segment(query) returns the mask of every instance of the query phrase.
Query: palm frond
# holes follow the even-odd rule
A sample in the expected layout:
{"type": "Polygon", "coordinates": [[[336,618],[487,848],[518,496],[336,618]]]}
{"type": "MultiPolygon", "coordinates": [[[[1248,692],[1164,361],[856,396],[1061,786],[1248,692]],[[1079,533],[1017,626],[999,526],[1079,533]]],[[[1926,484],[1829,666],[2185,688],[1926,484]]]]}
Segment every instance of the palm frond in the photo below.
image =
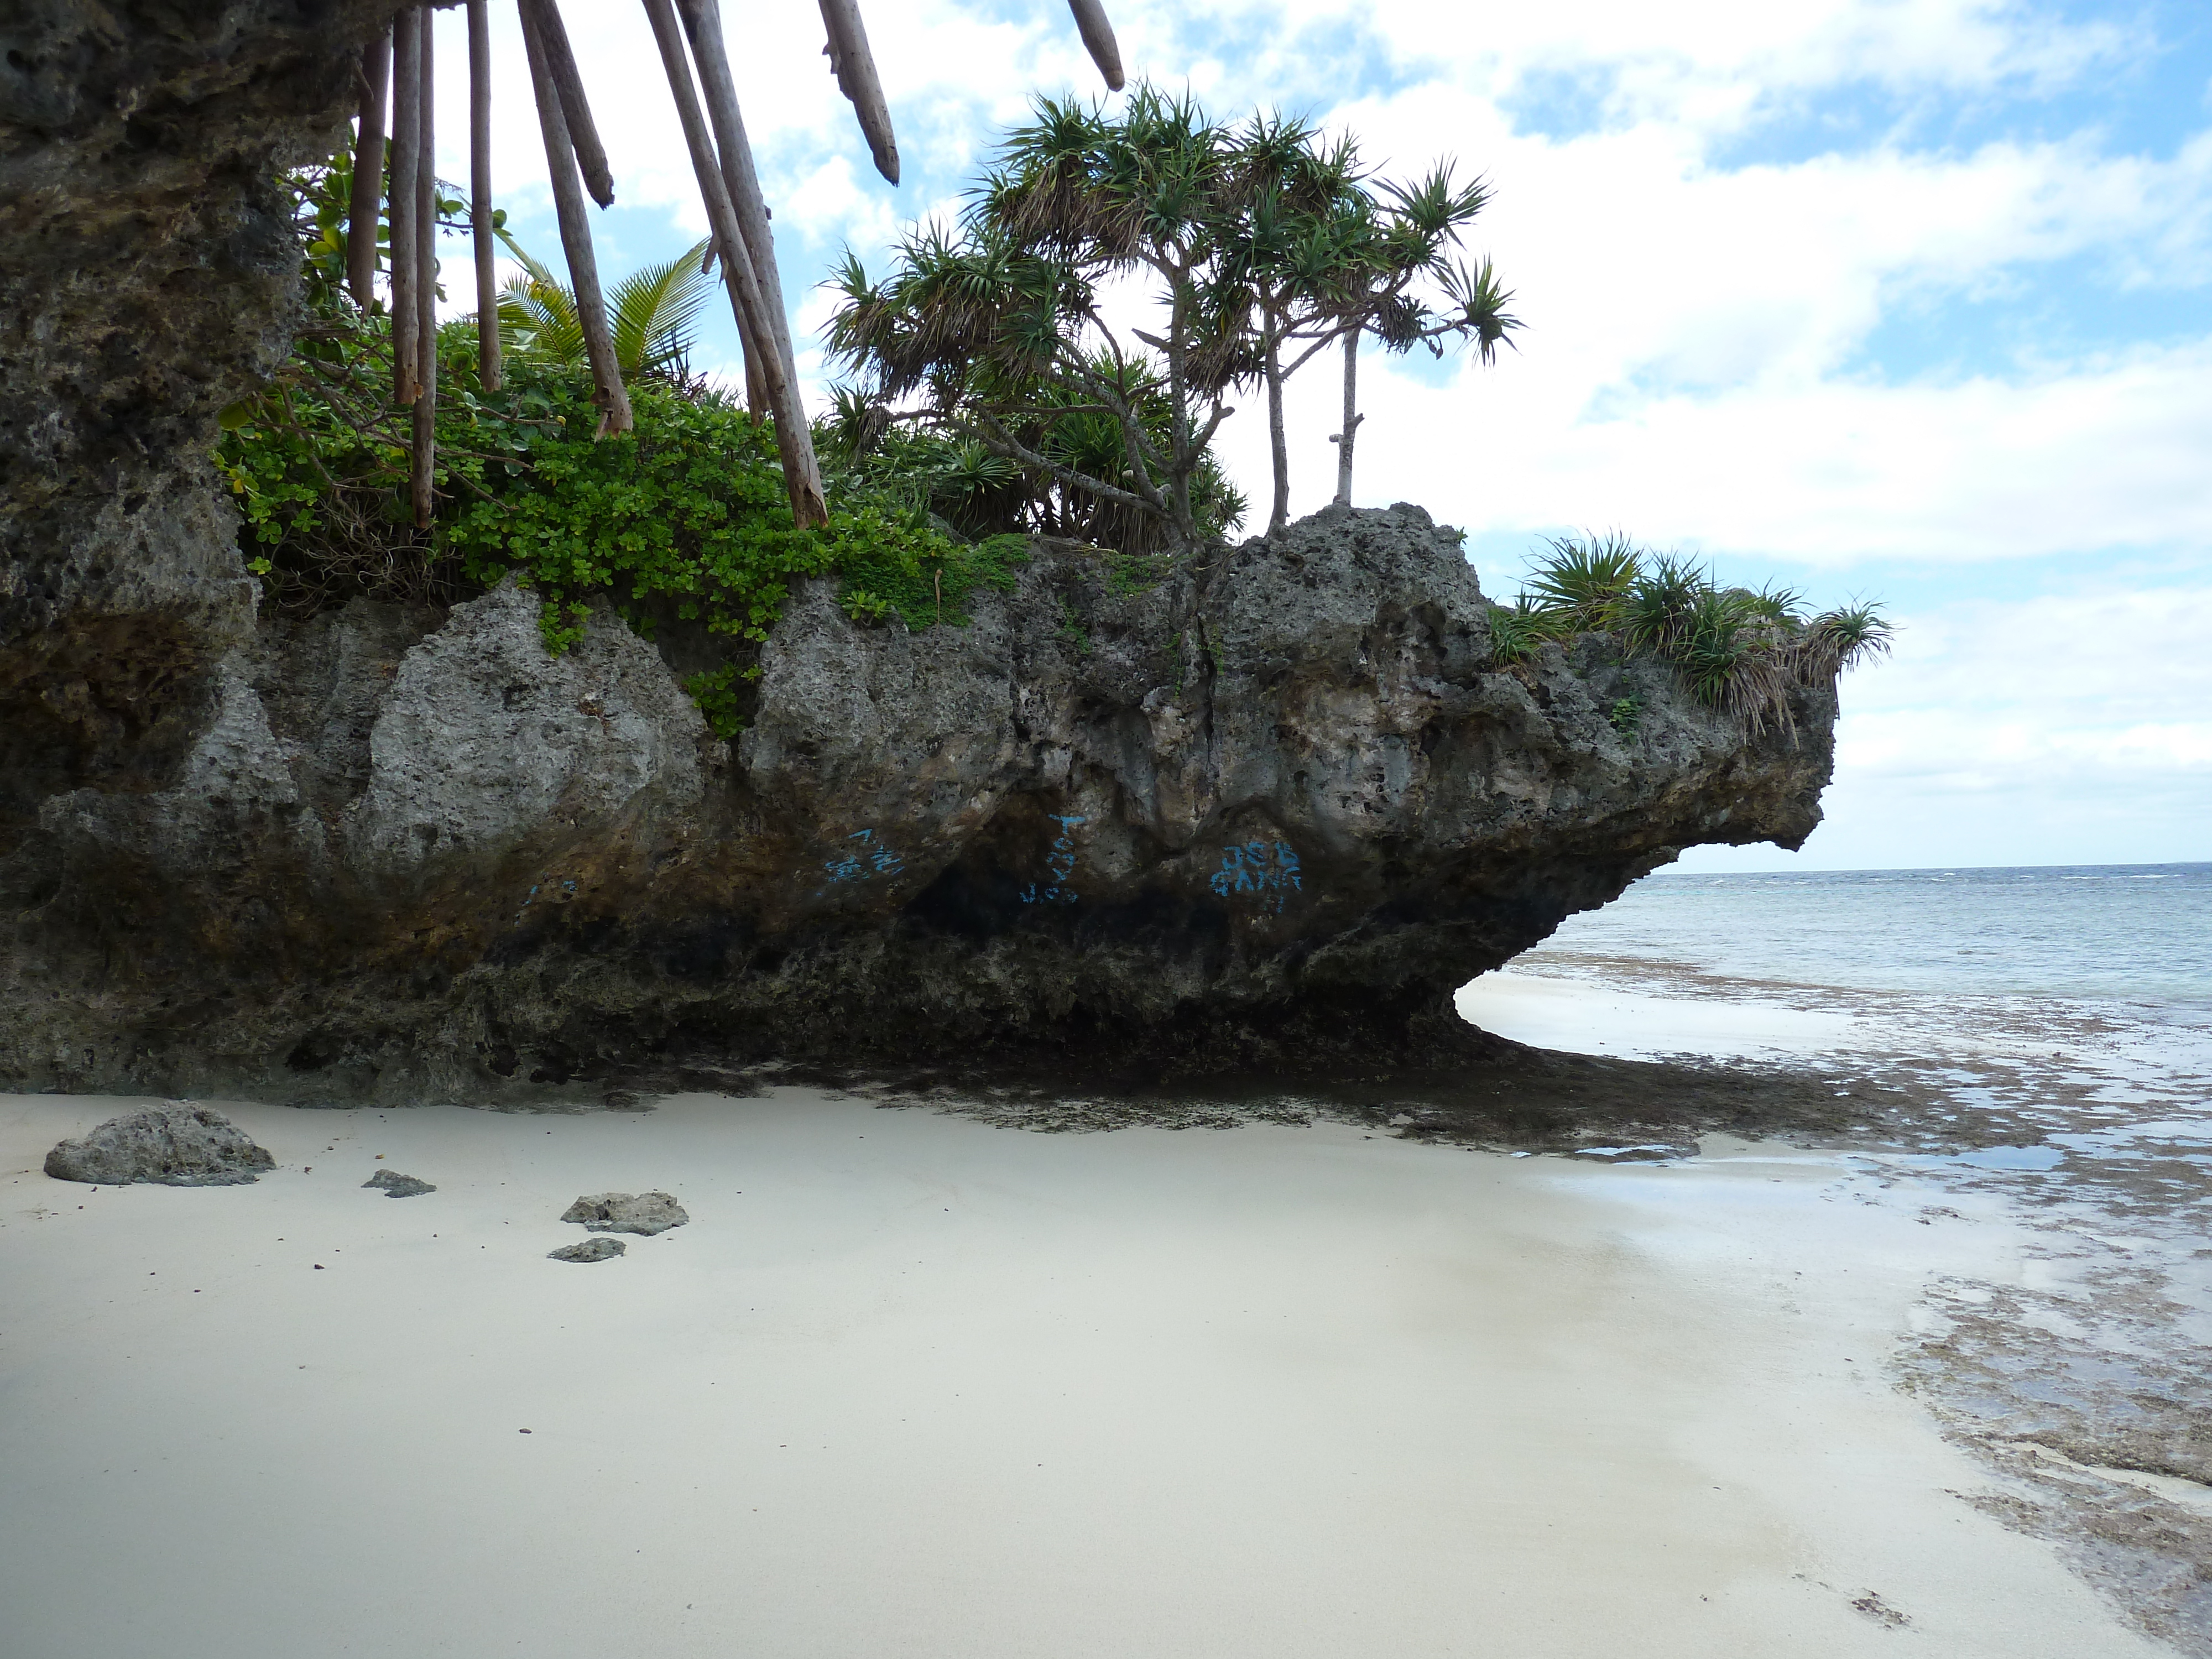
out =
{"type": "Polygon", "coordinates": [[[693,340],[693,328],[718,285],[718,278],[701,269],[709,240],[703,240],[672,261],[643,266],[618,280],[609,291],[609,320],[618,364],[625,379],[677,368],[687,362],[693,340]]]}

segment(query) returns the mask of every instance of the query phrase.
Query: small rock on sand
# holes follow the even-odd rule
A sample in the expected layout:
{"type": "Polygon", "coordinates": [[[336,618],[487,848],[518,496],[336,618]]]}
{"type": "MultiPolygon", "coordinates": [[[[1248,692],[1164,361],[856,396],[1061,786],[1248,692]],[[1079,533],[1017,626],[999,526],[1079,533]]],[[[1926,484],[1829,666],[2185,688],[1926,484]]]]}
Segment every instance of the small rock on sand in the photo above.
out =
{"type": "Polygon", "coordinates": [[[580,1196],[561,1218],[563,1222],[580,1224],[593,1232],[624,1232],[651,1237],[687,1223],[690,1216],[671,1195],[659,1191],[635,1194],[612,1193],[580,1196]]]}
{"type": "Polygon", "coordinates": [[[621,1240],[606,1237],[598,1237],[550,1252],[549,1260],[570,1262],[595,1262],[609,1260],[624,1254],[627,1245],[621,1240]]]}
{"type": "Polygon", "coordinates": [[[106,1121],[82,1138],[61,1141],[46,1155],[44,1171],[52,1178],[102,1185],[141,1183],[202,1186],[246,1183],[275,1167],[273,1158],[219,1112],[191,1103],[173,1102],[106,1121]]]}
{"type": "Polygon", "coordinates": [[[378,1172],[368,1181],[362,1183],[364,1188],[381,1189],[389,1198],[403,1198],[437,1191],[436,1186],[415,1177],[388,1170],[378,1172]]]}

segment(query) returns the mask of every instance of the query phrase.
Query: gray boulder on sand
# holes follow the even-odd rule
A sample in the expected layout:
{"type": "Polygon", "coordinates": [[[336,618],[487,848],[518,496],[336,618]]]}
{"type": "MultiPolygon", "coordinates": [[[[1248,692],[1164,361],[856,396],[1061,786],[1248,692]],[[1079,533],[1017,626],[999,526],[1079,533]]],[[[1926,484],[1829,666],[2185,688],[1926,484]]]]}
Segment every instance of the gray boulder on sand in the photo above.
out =
{"type": "Polygon", "coordinates": [[[436,1186],[415,1177],[388,1170],[377,1173],[362,1185],[366,1188],[380,1189],[390,1198],[404,1198],[437,1191],[436,1186]]]}
{"type": "Polygon", "coordinates": [[[626,1232],[650,1237],[686,1224],[690,1218],[672,1195],[658,1191],[636,1194],[610,1193],[579,1197],[561,1218],[563,1222],[581,1224],[593,1232],[626,1232]]]}
{"type": "Polygon", "coordinates": [[[82,1138],[61,1141],[46,1156],[44,1172],[52,1178],[95,1184],[155,1183],[179,1186],[204,1186],[247,1183],[276,1167],[273,1158],[221,1113],[191,1103],[172,1102],[108,1120],[82,1138]]]}
{"type": "Polygon", "coordinates": [[[597,1262],[617,1257],[624,1253],[626,1246],[622,1240],[605,1237],[598,1237],[549,1253],[549,1260],[569,1262],[597,1262]]]}

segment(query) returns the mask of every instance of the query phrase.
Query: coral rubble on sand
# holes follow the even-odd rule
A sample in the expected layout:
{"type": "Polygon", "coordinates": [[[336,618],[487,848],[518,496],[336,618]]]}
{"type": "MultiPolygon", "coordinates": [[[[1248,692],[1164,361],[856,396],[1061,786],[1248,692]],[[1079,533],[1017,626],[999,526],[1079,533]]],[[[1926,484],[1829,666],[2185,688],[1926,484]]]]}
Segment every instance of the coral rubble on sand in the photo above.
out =
{"type": "Polygon", "coordinates": [[[82,1137],[61,1141],[46,1157],[45,1173],[58,1179],[105,1185],[149,1183],[186,1187],[249,1183],[275,1167],[273,1158],[219,1112],[189,1103],[173,1102],[108,1120],[82,1137]]]}

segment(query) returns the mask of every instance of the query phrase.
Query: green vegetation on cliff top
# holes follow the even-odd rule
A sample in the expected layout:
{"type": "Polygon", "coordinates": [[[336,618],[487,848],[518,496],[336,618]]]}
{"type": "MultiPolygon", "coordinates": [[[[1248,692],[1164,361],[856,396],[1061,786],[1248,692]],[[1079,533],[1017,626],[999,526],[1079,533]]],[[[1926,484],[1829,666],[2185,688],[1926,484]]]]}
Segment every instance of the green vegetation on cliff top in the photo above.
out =
{"type": "MultiPolygon", "coordinates": [[[[243,513],[246,561],[276,606],[307,611],[357,596],[447,603],[515,579],[539,593],[546,646],[557,653],[578,641],[592,599],[608,600],[647,638],[671,618],[720,642],[721,665],[685,682],[718,734],[740,729],[740,691],[797,576],[835,575],[842,607],[858,622],[961,624],[977,585],[1006,589],[1034,532],[1113,544],[1116,568],[1173,544],[1216,543],[1242,518],[1243,504],[1191,428],[1191,398],[1219,395],[1157,372],[1140,357],[1079,345],[1083,306],[1048,323],[1069,331],[1060,380],[1041,371],[1012,391],[1007,364],[960,388],[939,420],[896,413],[882,399],[842,391],[814,433],[831,512],[826,526],[800,531],[792,522],[771,427],[689,369],[690,327],[712,289],[700,275],[700,250],[624,280],[612,293],[636,429],[602,438],[569,295],[534,260],[501,296],[502,386],[488,391],[478,380],[477,324],[456,319],[439,330],[435,495],[428,528],[416,529],[408,489],[411,411],[392,401],[390,324],[380,303],[358,308],[343,288],[350,156],[293,174],[307,315],[288,359],[264,392],[227,411],[216,458],[243,513]],[[1101,483],[1173,449],[1176,514],[1101,483]],[[1014,398],[1028,423],[1011,442],[1002,415],[971,417],[964,402],[1014,398]]],[[[1546,641],[1601,632],[1674,664],[1700,699],[1761,725],[1789,722],[1789,693],[1886,647],[1889,628],[1868,605],[1802,618],[1791,593],[1723,589],[1686,561],[1646,554],[1618,537],[1555,542],[1517,605],[1490,612],[1494,660],[1524,665],[1546,641]]],[[[464,203],[441,193],[440,216],[458,229],[464,203]]],[[[1641,712],[1622,706],[1613,724],[1632,732],[1641,712]]]]}

